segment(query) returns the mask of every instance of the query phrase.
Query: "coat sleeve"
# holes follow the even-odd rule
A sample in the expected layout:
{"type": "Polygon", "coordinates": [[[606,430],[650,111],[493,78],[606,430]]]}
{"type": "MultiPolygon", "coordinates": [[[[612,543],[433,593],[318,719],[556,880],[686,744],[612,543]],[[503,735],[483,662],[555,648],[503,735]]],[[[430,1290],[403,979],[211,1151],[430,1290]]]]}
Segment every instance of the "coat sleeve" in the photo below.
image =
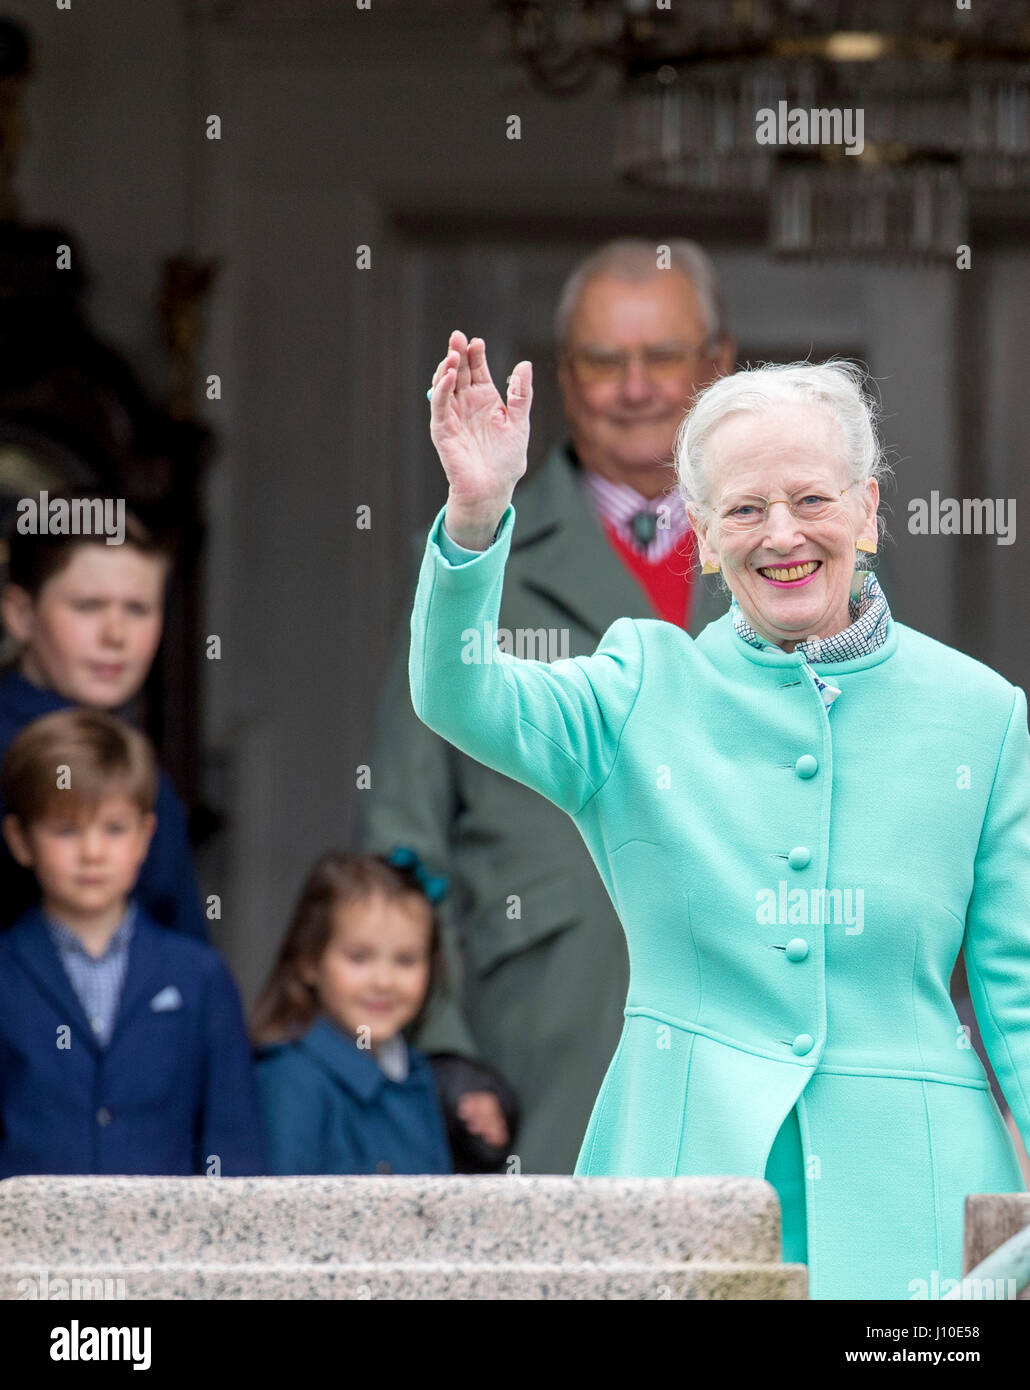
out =
{"type": "Polygon", "coordinates": [[[497,646],[497,629],[504,574],[516,508],[509,503],[493,545],[463,563],[449,563],[438,543],[445,509],[441,507],[427,538],[411,621],[409,680],[413,708],[423,722],[474,759],[542,794],[571,815],[576,815],[603,785],[614,764],[621,734],[639,692],[643,667],[642,645],[634,621],[622,617],[609,627],[593,655],[546,662],[521,658],[497,646]]]}
{"type": "Polygon", "coordinates": [[[988,804],[975,863],[974,886],[967,911],[964,951],[971,997],[987,1052],[1026,1148],[1030,1151],[1030,888],[1030,737],[1027,726],[1027,699],[1022,690],[1016,689],[988,804]]]}
{"type": "Polygon", "coordinates": [[[198,1132],[195,1172],[205,1175],[210,1157],[219,1157],[221,1176],[250,1176],[266,1174],[267,1166],[249,1043],[238,993],[227,965],[217,956],[208,991],[205,1033],[206,1054],[203,1103],[198,1132]]]}
{"type": "Polygon", "coordinates": [[[348,1149],[339,1153],[340,1135],[335,1136],[336,1151],[332,1165],[328,1163],[325,1138],[329,1115],[329,1096],[309,1066],[297,1058],[289,1047],[280,1047],[259,1060],[255,1068],[270,1173],[274,1175],[319,1175],[328,1173],[355,1173],[361,1171],[356,1154],[348,1149]]]}
{"type": "MultiPolygon", "coordinates": [[[[416,717],[410,696],[408,674],[409,624],[405,620],[397,630],[388,671],[377,708],[370,753],[370,787],[360,796],[354,843],[360,852],[386,854],[398,846],[411,846],[432,871],[453,878],[451,830],[461,809],[456,750],[416,717]]],[[[447,978],[430,998],[415,1042],[424,1052],[453,1051],[474,1057],[478,1055],[477,1045],[460,1003],[462,969],[458,923],[454,920],[452,898],[445,897],[439,909],[447,978]]],[[[418,537],[418,552],[409,583],[409,613],[412,605],[425,537],[418,537]]]]}

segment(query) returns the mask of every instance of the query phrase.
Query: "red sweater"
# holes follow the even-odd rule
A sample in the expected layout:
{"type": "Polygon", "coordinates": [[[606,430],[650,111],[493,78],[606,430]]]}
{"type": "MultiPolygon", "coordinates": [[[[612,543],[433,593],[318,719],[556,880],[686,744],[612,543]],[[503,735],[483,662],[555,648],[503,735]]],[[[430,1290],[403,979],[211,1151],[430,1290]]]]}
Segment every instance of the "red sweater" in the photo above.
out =
{"type": "Polygon", "coordinates": [[[610,543],[625,565],[645,590],[656,616],[684,628],[688,627],[696,568],[696,538],[693,531],[686,532],[679,546],[655,564],[622,539],[612,524],[604,520],[603,526],[610,543]]]}

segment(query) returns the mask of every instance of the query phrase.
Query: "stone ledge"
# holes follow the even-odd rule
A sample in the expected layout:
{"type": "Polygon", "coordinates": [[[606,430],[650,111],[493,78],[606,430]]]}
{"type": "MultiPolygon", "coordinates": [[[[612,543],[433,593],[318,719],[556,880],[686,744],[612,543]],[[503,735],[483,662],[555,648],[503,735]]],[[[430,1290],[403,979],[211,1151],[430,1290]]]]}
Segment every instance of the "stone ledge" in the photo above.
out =
{"type": "Polygon", "coordinates": [[[775,1190],[765,1181],[727,1177],[654,1179],[478,1176],[474,1177],[147,1178],[21,1177],[0,1182],[0,1298],[61,1297],[59,1280],[123,1280],[126,1298],[428,1298],[637,1298],[787,1299],[807,1297],[807,1269],[780,1264],[780,1214],[775,1190]],[[47,1291],[31,1293],[45,1278],[47,1291]]]}
{"type": "MultiPolygon", "coordinates": [[[[805,1266],[725,1264],[662,1267],[630,1264],[482,1265],[413,1263],[406,1265],[175,1265],[49,1270],[47,1295],[138,1300],[306,1300],[549,1300],[806,1300],[807,1272],[805,1266]],[[67,1290],[56,1285],[59,1279],[67,1281],[67,1290]],[[106,1282],[106,1293],[95,1287],[106,1282]]],[[[39,1268],[0,1269],[0,1299],[39,1298],[39,1268]]]]}

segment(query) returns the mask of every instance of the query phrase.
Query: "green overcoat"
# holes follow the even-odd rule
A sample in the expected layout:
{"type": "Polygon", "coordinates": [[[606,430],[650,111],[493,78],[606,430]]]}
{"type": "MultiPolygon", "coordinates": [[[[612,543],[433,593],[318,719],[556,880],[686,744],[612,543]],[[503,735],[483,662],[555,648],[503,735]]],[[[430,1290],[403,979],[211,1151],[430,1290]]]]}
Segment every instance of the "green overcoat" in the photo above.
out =
{"type": "MultiPolygon", "coordinates": [[[[565,814],[537,793],[458,751],[414,716],[408,684],[410,600],[378,709],[370,760],[372,785],[361,798],[356,843],[378,853],[408,843],[434,868],[451,876],[452,893],[443,910],[455,987],[451,998],[438,1001],[416,1042],[424,1049],[458,1049],[483,1058],[507,1075],[523,1106],[523,1122],[515,1149],[523,1172],[572,1173],[597,1089],[620,1036],[628,977],[625,940],[616,913],[579,834],[565,814]]],[[[605,539],[564,446],[555,446],[534,476],[519,487],[519,516],[512,536],[498,625],[511,631],[567,633],[569,656],[590,654],[616,617],[653,617],[647,598],[605,539]]],[[[706,577],[695,592],[691,629],[695,633],[729,606],[719,580],[706,577]]],[[[421,533],[414,558],[411,599],[427,536],[421,533]]]]}
{"type": "Polygon", "coordinates": [[[788,1252],[805,1240],[812,1298],[909,1298],[932,1295],[960,1276],[965,1195],[1025,1190],[1011,1140],[949,995],[950,976],[961,947],[986,1048],[1024,1140],[1030,1139],[1030,750],[1026,696],[990,668],[894,620],[881,648],[845,662],[812,664],[843,690],[828,711],[797,653],[752,647],[738,636],[727,613],[694,639],[669,623],[625,617],[610,625],[594,655],[544,663],[493,652],[491,661],[469,659],[468,635],[497,621],[516,511],[509,505],[494,545],[465,562],[449,563],[437,544],[445,508],[430,529],[411,621],[410,690],[418,717],[470,756],[522,782],[563,809],[586,844],[625,929],[631,965],[623,1028],[591,1116],[575,1172],[584,1175],[766,1174],[771,1157],[783,1202],[788,1252]]]}

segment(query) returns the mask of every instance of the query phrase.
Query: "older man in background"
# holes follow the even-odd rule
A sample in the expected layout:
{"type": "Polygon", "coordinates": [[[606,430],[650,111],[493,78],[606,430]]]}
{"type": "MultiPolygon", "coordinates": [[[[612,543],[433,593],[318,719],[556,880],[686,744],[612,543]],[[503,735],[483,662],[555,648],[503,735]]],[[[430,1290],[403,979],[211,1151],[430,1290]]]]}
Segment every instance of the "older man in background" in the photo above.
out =
{"type": "MultiPolygon", "coordinates": [[[[512,1150],[523,1172],[571,1173],[592,1105],[621,1032],[628,977],[625,938],[610,900],[572,820],[544,798],[463,755],[417,720],[411,705],[407,667],[410,633],[403,622],[375,725],[371,787],[363,799],[357,832],[361,848],[381,852],[409,844],[453,885],[442,911],[454,979],[450,995],[438,998],[416,1043],[428,1052],[450,1050],[481,1057],[508,1077],[522,1103],[522,1123],[512,1150]]],[[[619,617],[662,618],[696,633],[727,608],[718,582],[698,577],[693,535],[677,491],[671,460],[676,431],[697,390],[734,367],[736,344],[727,329],[715,271],[700,246],[680,239],[660,247],[632,238],[605,244],[576,268],[561,291],[555,318],[559,381],[569,437],[556,445],[515,499],[517,511],[499,623],[512,632],[545,632],[547,651],[517,651],[546,658],[592,654],[605,630],[619,617]]],[[[416,564],[424,551],[424,533],[413,541],[416,564]]]]}
{"type": "MultiPolygon", "coordinates": [[[[628,968],[622,931],[602,882],[571,819],[547,800],[466,757],[429,730],[413,713],[408,682],[409,624],[401,625],[376,724],[371,787],[361,806],[358,833],[363,848],[385,852],[399,844],[413,845],[434,870],[450,875],[452,891],[442,910],[452,978],[451,992],[436,999],[417,1041],[424,1049],[476,1055],[505,1074],[519,1093],[524,1113],[514,1150],[522,1172],[570,1173],[593,1101],[621,1031],[628,968]]],[[[675,432],[696,391],[734,366],[736,344],[727,329],[716,273],[701,247],[684,239],[668,243],[668,252],[640,239],[609,242],[576,267],[562,289],[555,316],[559,380],[569,437],[553,446],[541,467],[515,493],[516,518],[501,605],[501,627],[558,638],[559,651],[519,650],[517,655],[590,655],[610,623],[620,616],[665,618],[696,633],[726,610],[728,599],[719,581],[698,577],[693,537],[675,486],[671,458],[675,432]]],[[[954,1001],[1015,1140],[1028,1184],[1030,1164],[981,1041],[961,958],[952,985],[954,1001]]],[[[424,533],[413,538],[412,595],[425,546],[424,533]]]]}

